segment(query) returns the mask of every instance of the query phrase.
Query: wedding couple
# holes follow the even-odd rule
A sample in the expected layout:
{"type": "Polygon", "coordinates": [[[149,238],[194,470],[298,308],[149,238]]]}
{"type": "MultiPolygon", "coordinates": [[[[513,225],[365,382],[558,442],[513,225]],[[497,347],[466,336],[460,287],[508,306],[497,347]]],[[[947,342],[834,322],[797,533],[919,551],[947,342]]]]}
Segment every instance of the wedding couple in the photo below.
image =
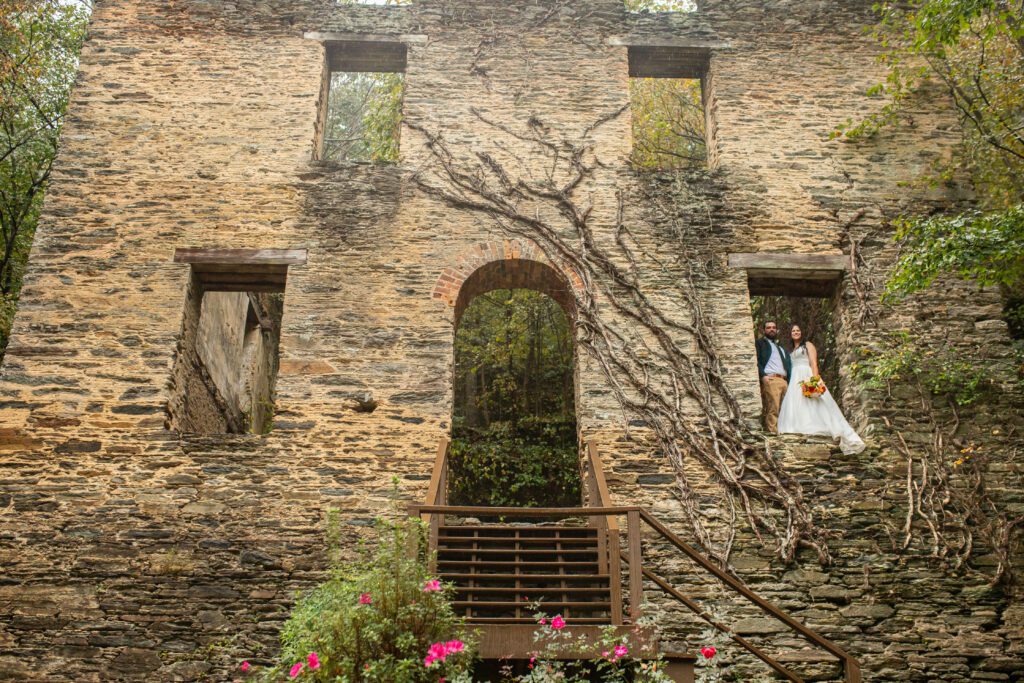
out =
{"type": "Polygon", "coordinates": [[[801,383],[815,377],[819,378],[816,347],[804,338],[800,327],[794,324],[791,331],[791,348],[788,352],[778,341],[778,326],[773,320],[764,323],[763,338],[757,340],[756,346],[766,429],[773,432],[828,436],[840,439],[840,448],[844,454],[855,454],[864,450],[865,445],[847,421],[829,391],[821,384],[822,393],[812,397],[805,396],[801,383]]]}

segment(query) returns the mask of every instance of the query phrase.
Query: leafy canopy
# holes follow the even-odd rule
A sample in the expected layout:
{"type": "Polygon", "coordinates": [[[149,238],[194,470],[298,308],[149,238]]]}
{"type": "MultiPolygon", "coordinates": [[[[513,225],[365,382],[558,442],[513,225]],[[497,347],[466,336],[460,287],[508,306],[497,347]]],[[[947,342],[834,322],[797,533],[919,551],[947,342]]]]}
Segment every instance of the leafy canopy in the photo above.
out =
{"type": "Polygon", "coordinates": [[[61,128],[77,69],[78,55],[84,40],[90,7],[86,4],[61,2],[57,0],[0,0],[0,359],[6,346],[17,300],[43,197],[57,150],[61,128]]]}
{"type": "Polygon", "coordinates": [[[978,208],[953,216],[904,216],[898,223],[897,238],[904,248],[887,288],[888,298],[904,296],[929,286],[939,275],[950,274],[975,280],[981,285],[999,285],[1008,296],[1007,320],[1024,319],[1021,311],[1024,298],[1024,70],[1024,3],[1005,0],[919,0],[908,3],[882,2],[874,5],[881,18],[877,34],[887,49],[882,61],[888,66],[888,78],[870,91],[887,100],[877,113],[854,125],[851,121],[839,127],[835,134],[854,139],[873,136],[885,127],[902,123],[908,107],[922,97],[933,96],[928,89],[937,82],[955,105],[963,133],[959,153],[951,160],[937,165],[928,181],[935,184],[968,178],[977,192],[978,208]]]}

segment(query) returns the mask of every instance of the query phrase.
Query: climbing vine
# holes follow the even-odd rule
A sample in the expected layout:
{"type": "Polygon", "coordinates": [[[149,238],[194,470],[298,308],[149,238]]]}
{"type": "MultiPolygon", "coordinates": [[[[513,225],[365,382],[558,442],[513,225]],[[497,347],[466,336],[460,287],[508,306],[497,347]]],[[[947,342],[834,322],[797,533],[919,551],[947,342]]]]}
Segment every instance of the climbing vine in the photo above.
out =
{"type": "MultiPolygon", "coordinates": [[[[544,158],[545,172],[532,174],[521,164],[507,165],[490,153],[457,150],[443,136],[414,123],[407,124],[424,138],[430,159],[412,177],[418,188],[457,209],[487,216],[511,235],[535,241],[548,259],[579,275],[584,285],[577,294],[575,324],[579,346],[599,367],[625,413],[648,427],[675,470],[678,495],[695,538],[726,567],[740,517],[745,518],[753,532],[766,544],[772,536],[781,559],[789,562],[801,547],[813,548],[822,564],[828,562],[827,532],[816,524],[797,481],[785,473],[766,448],[744,427],[739,404],[728,382],[719,353],[712,320],[705,309],[700,289],[709,277],[702,259],[681,257],[671,273],[673,308],[684,311],[685,319],[665,312],[642,282],[647,264],[656,269],[667,269],[641,242],[626,215],[623,190],[617,190],[617,219],[612,227],[595,225],[588,186],[600,164],[594,155],[592,133],[624,113],[623,108],[603,114],[574,139],[556,136],[544,122],[532,116],[521,131],[491,120],[479,111],[473,111],[482,124],[529,147],[523,157],[544,158]],[[720,493],[721,513],[710,512],[698,499],[695,483],[685,464],[697,462],[720,493]]],[[[652,211],[671,212],[671,207],[653,206],[652,211]]]]}

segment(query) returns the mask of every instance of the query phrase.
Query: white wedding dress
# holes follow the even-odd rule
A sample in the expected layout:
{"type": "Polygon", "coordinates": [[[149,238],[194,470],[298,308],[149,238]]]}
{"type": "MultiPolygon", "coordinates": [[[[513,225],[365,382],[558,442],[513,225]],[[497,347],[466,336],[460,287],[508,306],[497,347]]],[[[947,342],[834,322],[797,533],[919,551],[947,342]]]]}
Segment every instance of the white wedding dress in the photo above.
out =
{"type": "Polygon", "coordinates": [[[840,447],[843,453],[848,455],[860,453],[866,445],[849,424],[829,391],[815,398],[808,398],[803,395],[800,383],[813,376],[806,347],[801,346],[791,354],[792,370],[789,385],[781,405],[778,420],[778,433],[788,433],[829,436],[840,440],[840,447]]]}

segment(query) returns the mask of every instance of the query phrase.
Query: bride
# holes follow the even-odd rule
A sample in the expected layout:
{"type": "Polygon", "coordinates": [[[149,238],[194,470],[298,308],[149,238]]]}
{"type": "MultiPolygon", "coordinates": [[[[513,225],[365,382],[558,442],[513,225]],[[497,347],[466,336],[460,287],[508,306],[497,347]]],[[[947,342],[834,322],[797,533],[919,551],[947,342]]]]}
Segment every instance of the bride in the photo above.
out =
{"type": "Polygon", "coordinates": [[[793,325],[791,332],[793,350],[791,354],[792,368],[789,385],[781,405],[778,421],[779,433],[789,433],[830,436],[839,439],[842,452],[848,455],[859,453],[864,450],[865,444],[845,419],[839,407],[828,390],[816,397],[805,397],[800,383],[813,377],[819,377],[816,347],[810,342],[805,340],[799,325],[793,325]]]}

